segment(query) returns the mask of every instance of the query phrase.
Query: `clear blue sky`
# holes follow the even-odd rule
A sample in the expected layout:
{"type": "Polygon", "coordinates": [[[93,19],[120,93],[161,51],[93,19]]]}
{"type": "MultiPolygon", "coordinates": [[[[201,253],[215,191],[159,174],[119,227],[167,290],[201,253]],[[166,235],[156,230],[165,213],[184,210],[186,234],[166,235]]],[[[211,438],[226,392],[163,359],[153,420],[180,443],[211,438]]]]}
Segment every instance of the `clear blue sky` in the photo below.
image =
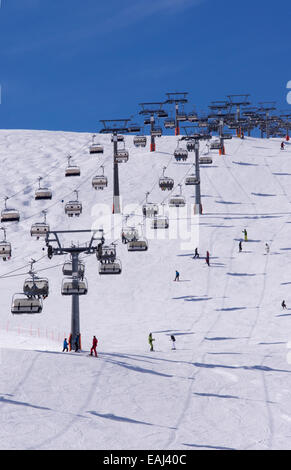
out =
{"type": "Polygon", "coordinates": [[[258,0],[64,0],[2,0],[0,11],[0,82],[2,86],[2,103],[0,107],[0,128],[88,131],[92,132],[98,130],[99,119],[126,117],[137,113],[139,101],[163,101],[166,91],[189,91],[189,110],[194,105],[200,110],[206,109],[211,100],[223,99],[227,93],[250,93],[253,101],[276,100],[281,110],[291,108],[286,101],[286,86],[291,77],[290,55],[291,35],[291,0],[268,1],[258,0]]]}

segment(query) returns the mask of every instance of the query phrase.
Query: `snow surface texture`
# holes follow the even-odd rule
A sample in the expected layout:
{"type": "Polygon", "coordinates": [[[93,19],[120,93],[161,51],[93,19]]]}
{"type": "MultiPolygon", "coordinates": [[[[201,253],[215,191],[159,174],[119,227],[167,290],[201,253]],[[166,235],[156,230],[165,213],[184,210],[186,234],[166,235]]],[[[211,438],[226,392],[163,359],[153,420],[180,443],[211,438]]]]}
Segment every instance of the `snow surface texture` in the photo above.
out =
{"type": "MultiPolygon", "coordinates": [[[[112,146],[109,136],[97,136],[106,149],[103,156],[89,155],[88,150],[92,135],[60,132],[2,130],[0,134],[1,197],[15,195],[7,204],[21,211],[21,222],[7,224],[7,238],[13,246],[12,260],[0,263],[1,288],[0,307],[0,449],[291,449],[291,370],[289,352],[291,336],[290,286],[291,170],[291,145],[281,152],[279,139],[265,140],[251,138],[227,140],[225,157],[212,150],[213,166],[201,167],[201,177],[204,215],[200,217],[199,244],[200,260],[192,259],[195,247],[182,251],[180,239],[149,240],[149,250],[144,253],[129,253],[119,240],[117,250],[124,269],[120,276],[99,276],[96,256],[84,256],[89,293],[80,299],[82,344],[82,353],[62,353],[62,339],[70,334],[71,299],[60,295],[64,257],[57,256],[47,259],[43,241],[31,240],[30,224],[42,221],[41,209],[48,208],[47,219],[52,229],[91,228],[96,218],[96,203],[112,205],[112,146]],[[50,280],[50,294],[40,315],[13,316],[10,312],[11,297],[21,290],[31,257],[39,260],[35,267],[50,280]],[[64,213],[64,206],[78,186],[84,213],[78,218],[69,219],[64,213]],[[103,191],[94,191],[90,181],[103,161],[110,185],[103,191]],[[34,193],[39,175],[44,177],[43,183],[53,189],[52,201],[34,201],[34,193]],[[64,178],[68,152],[81,167],[81,177],[64,178]],[[87,357],[93,334],[99,339],[98,359],[87,357]],[[148,333],[153,332],[155,352],[149,352],[148,333]],[[171,350],[170,334],[176,335],[176,351],[171,350]],[[210,253],[210,268],[206,265],[204,257],[208,249],[210,253]],[[180,282],[173,282],[176,268],[180,273],[180,282]],[[249,241],[245,243],[242,231],[247,228],[249,241]],[[287,304],[287,311],[280,308],[283,298],[287,304]],[[265,253],[265,242],[270,244],[270,254],[265,253]],[[243,251],[239,254],[238,245],[241,239],[243,251]]],[[[176,185],[193,171],[194,153],[189,153],[189,161],[177,163],[172,155],[178,138],[165,136],[157,140],[157,153],[133,148],[133,136],[126,136],[126,145],[130,151],[129,163],[120,165],[120,187],[124,205],[143,202],[146,191],[151,191],[149,202],[160,202],[170,195],[160,190],[157,183],[163,167],[167,166],[166,176],[174,177],[176,185]]],[[[194,203],[194,187],[182,186],[189,205],[194,203]]],[[[117,238],[107,233],[106,243],[117,238]]]]}

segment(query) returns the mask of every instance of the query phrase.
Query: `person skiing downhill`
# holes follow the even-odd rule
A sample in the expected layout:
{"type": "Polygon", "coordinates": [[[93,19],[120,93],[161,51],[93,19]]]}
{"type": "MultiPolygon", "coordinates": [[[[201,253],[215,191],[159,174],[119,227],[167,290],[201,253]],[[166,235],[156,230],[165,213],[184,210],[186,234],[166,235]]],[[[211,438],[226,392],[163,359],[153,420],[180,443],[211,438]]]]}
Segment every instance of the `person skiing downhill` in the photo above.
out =
{"type": "Polygon", "coordinates": [[[285,145],[284,142],[281,142],[281,150],[284,150],[285,149],[285,145]]]}
{"type": "Polygon", "coordinates": [[[172,336],[170,337],[172,342],[172,349],[175,350],[175,348],[176,350],[175,343],[176,340],[174,335],[170,335],[172,336]]]}
{"type": "Polygon", "coordinates": [[[195,251],[195,253],[193,257],[193,259],[199,258],[198,248],[196,246],[195,251]]]}
{"type": "Polygon", "coordinates": [[[210,266],[210,255],[208,250],[206,253],[206,259],[205,257],[207,265],[210,266]]]}
{"type": "Polygon", "coordinates": [[[64,351],[68,352],[68,345],[67,338],[65,338],[63,344],[63,351],[61,352],[66,352],[64,351]]]}
{"type": "Polygon", "coordinates": [[[174,281],[179,281],[179,275],[180,275],[178,271],[176,271],[176,273],[174,281]]]}
{"type": "Polygon", "coordinates": [[[153,346],[153,341],[154,341],[156,340],[152,337],[152,333],[150,333],[148,339],[148,341],[150,345],[150,351],[154,351],[153,346]]]}
{"type": "Polygon", "coordinates": [[[91,349],[90,353],[91,357],[93,354],[93,350],[96,358],[97,357],[98,357],[96,348],[97,348],[98,341],[96,337],[97,336],[93,336],[92,346],[91,349]]]}
{"type": "Polygon", "coordinates": [[[287,307],[284,299],[281,304],[281,305],[284,311],[284,309],[287,309],[287,307]]]}
{"type": "Polygon", "coordinates": [[[239,252],[243,251],[242,250],[242,243],[240,240],[239,245],[239,252]]]}
{"type": "Polygon", "coordinates": [[[265,246],[265,250],[267,254],[270,252],[270,247],[268,243],[266,243],[265,246]]]}
{"type": "Polygon", "coordinates": [[[247,234],[247,230],[245,229],[241,232],[244,233],[244,239],[246,243],[248,240],[247,234]]]}

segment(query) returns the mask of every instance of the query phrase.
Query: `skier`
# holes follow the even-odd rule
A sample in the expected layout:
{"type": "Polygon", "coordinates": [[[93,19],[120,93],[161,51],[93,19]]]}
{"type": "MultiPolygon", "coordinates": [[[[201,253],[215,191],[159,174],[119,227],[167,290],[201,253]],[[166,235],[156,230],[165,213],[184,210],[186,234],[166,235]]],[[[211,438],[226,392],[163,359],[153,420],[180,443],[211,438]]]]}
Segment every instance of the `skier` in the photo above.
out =
{"type": "Polygon", "coordinates": [[[171,335],[172,347],[173,351],[174,350],[176,349],[175,344],[175,342],[176,340],[174,335],[171,335]]]}
{"type": "Polygon", "coordinates": [[[150,333],[148,339],[148,341],[150,345],[150,351],[154,351],[153,346],[153,341],[154,341],[156,340],[152,337],[152,333],[150,333]]]}
{"type": "Polygon", "coordinates": [[[93,336],[93,340],[91,349],[90,353],[91,357],[93,354],[93,350],[95,354],[95,357],[98,357],[96,349],[97,347],[98,341],[96,337],[97,336],[93,336]]]}
{"type": "Polygon", "coordinates": [[[196,246],[195,251],[195,253],[193,257],[193,259],[199,258],[198,248],[196,246]]]}
{"type": "Polygon", "coordinates": [[[125,235],[123,231],[122,234],[122,243],[125,244],[126,244],[127,241],[125,235]]]}
{"type": "Polygon", "coordinates": [[[67,338],[65,338],[63,344],[63,351],[62,352],[66,351],[67,353],[68,351],[68,345],[67,338]]]}
{"type": "Polygon", "coordinates": [[[281,142],[281,150],[284,150],[285,149],[285,145],[284,142],[281,142]]]}
{"type": "Polygon", "coordinates": [[[241,232],[244,233],[244,239],[246,243],[248,240],[247,234],[247,230],[245,229],[241,232]]]}
{"type": "Polygon", "coordinates": [[[244,139],[244,132],[242,130],[241,135],[241,139],[244,139]]]}
{"type": "Polygon", "coordinates": [[[265,244],[265,248],[267,255],[270,251],[270,248],[268,243],[265,244]]]}
{"type": "Polygon", "coordinates": [[[207,265],[210,266],[210,256],[209,251],[207,251],[206,256],[205,260],[206,258],[206,261],[207,265]]]}
{"type": "Polygon", "coordinates": [[[179,273],[180,272],[176,271],[176,275],[174,281],[179,281],[179,273]]]}
{"type": "Polygon", "coordinates": [[[239,245],[239,252],[243,251],[242,250],[242,243],[240,240],[239,245]]]}
{"type": "Polygon", "coordinates": [[[284,299],[281,304],[281,305],[284,311],[284,309],[287,309],[287,307],[284,299]]]}

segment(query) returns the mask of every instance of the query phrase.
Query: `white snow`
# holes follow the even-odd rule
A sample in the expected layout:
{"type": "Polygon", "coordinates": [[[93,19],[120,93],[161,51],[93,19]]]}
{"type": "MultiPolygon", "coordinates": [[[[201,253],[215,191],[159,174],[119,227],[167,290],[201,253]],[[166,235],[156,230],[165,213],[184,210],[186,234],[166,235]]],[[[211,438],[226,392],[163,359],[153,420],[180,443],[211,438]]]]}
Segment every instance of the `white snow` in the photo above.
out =
{"type": "MultiPolygon", "coordinates": [[[[99,135],[98,139],[105,147],[104,156],[88,155],[91,134],[39,131],[1,130],[0,135],[0,198],[15,195],[7,204],[21,211],[20,223],[7,224],[7,238],[13,245],[12,259],[0,264],[1,295],[0,300],[0,449],[290,449],[291,421],[291,340],[290,259],[291,199],[291,145],[281,152],[279,139],[263,140],[254,138],[234,139],[226,143],[227,156],[212,150],[213,166],[201,167],[201,175],[204,215],[199,220],[199,260],[192,259],[196,245],[182,248],[181,239],[169,239],[159,232],[160,239],[150,240],[147,253],[129,253],[119,240],[117,250],[123,266],[122,276],[100,276],[95,256],[85,256],[89,294],[80,299],[81,313],[82,353],[62,353],[62,339],[70,334],[71,300],[60,295],[63,257],[57,256],[48,261],[43,242],[30,239],[31,223],[42,221],[41,210],[48,208],[47,219],[52,229],[88,229],[99,226],[99,203],[112,207],[112,146],[109,136],[99,135]],[[50,280],[50,294],[40,315],[13,316],[10,312],[11,298],[15,292],[21,292],[31,257],[40,260],[35,267],[50,280]],[[78,187],[84,211],[80,218],[69,219],[64,214],[64,206],[78,187]],[[94,191],[90,181],[103,161],[110,186],[103,191],[94,191]],[[34,193],[39,175],[53,191],[53,201],[34,201],[34,193]],[[81,168],[81,178],[64,178],[68,152],[81,168]],[[93,334],[99,339],[98,359],[87,357],[93,334]],[[237,251],[244,227],[248,232],[249,242],[242,242],[243,253],[237,251]],[[153,332],[155,351],[149,352],[148,333],[153,332]],[[176,335],[176,351],[171,350],[170,334],[176,335]],[[204,259],[207,249],[211,256],[211,267],[207,266],[204,259]],[[176,268],[180,273],[181,282],[173,282],[176,268]],[[280,309],[283,298],[287,304],[288,310],[280,309]],[[270,244],[270,254],[265,253],[265,242],[270,244]]],[[[129,163],[120,165],[120,187],[124,206],[143,203],[146,191],[151,191],[149,201],[160,202],[170,195],[160,190],[157,183],[163,167],[167,166],[166,176],[174,177],[176,187],[193,169],[194,152],[186,163],[177,163],[173,157],[177,137],[157,138],[157,153],[133,148],[133,136],[126,136],[126,144],[130,151],[129,163]]],[[[189,205],[194,203],[194,187],[182,186],[189,205]]],[[[116,235],[107,231],[106,242],[115,241],[116,235]]],[[[197,219],[191,218],[192,226],[197,229],[197,219]]],[[[141,222],[140,216],[128,221],[141,222]]],[[[177,222],[172,214],[172,226],[177,222]]]]}

